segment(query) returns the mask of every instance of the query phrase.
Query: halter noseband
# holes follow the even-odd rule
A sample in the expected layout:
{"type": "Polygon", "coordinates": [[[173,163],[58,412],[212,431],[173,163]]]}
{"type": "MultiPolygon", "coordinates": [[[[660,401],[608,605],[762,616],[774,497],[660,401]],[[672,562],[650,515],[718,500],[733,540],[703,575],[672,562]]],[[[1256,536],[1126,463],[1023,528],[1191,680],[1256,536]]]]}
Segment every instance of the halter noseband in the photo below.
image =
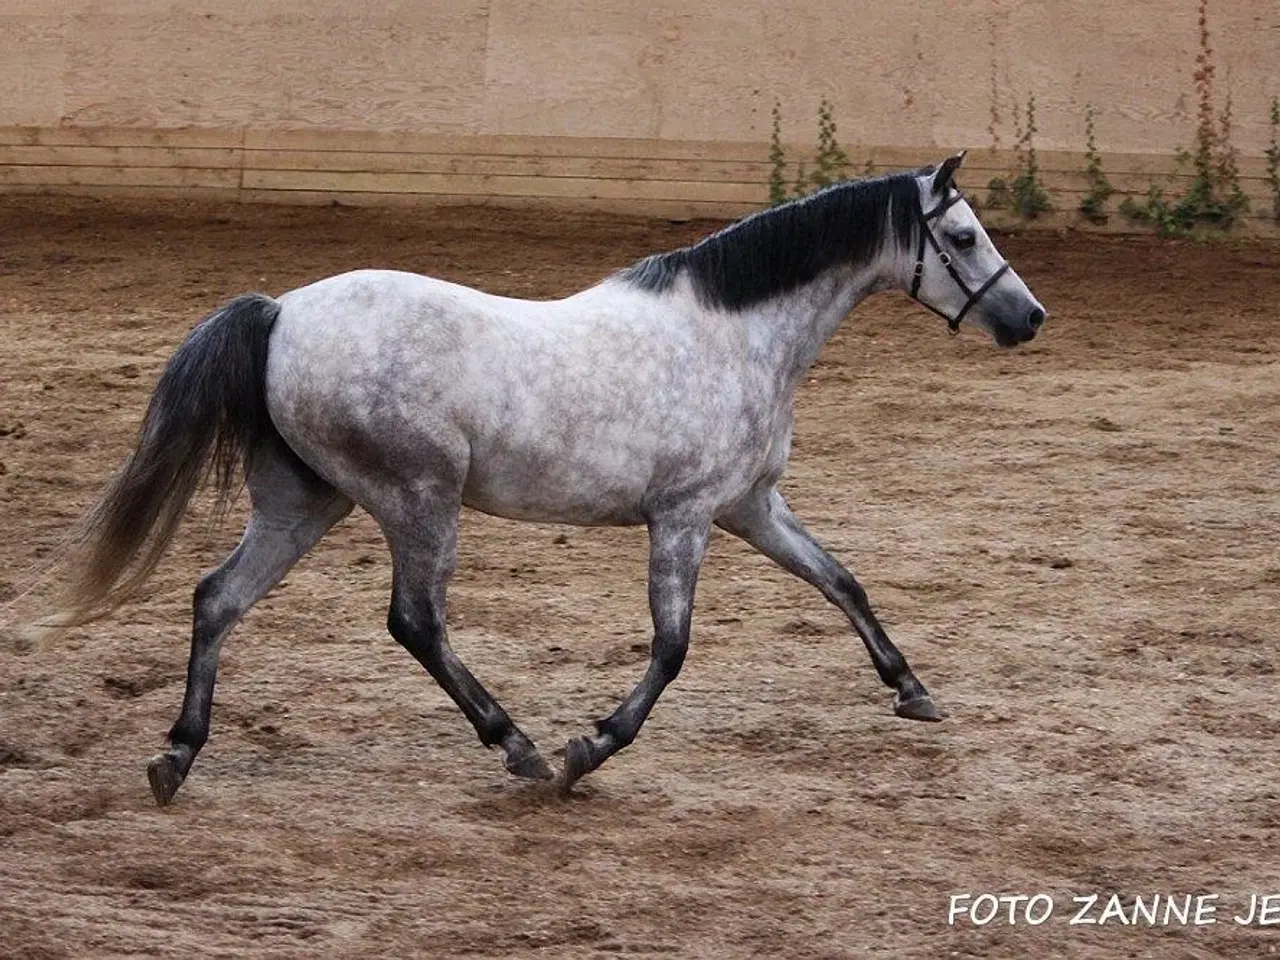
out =
{"type": "Polygon", "coordinates": [[[910,293],[912,298],[945,319],[952,334],[958,333],[961,321],[968,312],[1011,267],[1007,260],[1002,260],[1001,264],[976,291],[971,289],[955,267],[950,255],[943,250],[931,228],[931,222],[940,217],[953,205],[963,199],[963,195],[957,191],[951,198],[942,201],[930,211],[921,213],[920,237],[910,293]],[[949,274],[969,299],[954,318],[920,299],[918,293],[924,271],[924,261],[927,244],[931,245],[949,274]]]}

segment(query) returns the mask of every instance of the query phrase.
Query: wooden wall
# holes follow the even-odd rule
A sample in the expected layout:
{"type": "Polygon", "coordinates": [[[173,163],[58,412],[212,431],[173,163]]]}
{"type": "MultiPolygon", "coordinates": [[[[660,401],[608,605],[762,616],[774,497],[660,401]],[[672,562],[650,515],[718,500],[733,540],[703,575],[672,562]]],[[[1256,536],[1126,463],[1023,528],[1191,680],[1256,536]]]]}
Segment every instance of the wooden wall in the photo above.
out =
{"type": "MultiPolygon", "coordinates": [[[[770,106],[783,103],[785,140],[811,145],[820,95],[835,101],[842,139],[859,167],[898,168],[933,162],[960,145],[975,148],[963,178],[973,194],[1010,169],[1016,106],[1035,93],[1044,178],[1061,210],[1074,210],[1083,189],[1083,109],[1092,102],[1107,173],[1120,190],[1140,193],[1171,175],[1175,150],[1192,142],[1195,105],[1191,77],[1197,45],[1195,0],[1149,0],[1133,5],[1088,5],[1072,0],[907,0],[896,5],[857,0],[685,4],[667,0],[555,0],[533,5],[501,0],[394,1],[361,7],[337,0],[220,0],[10,0],[0,12],[8,40],[0,65],[0,190],[206,194],[264,201],[379,203],[459,202],[544,203],[679,216],[739,214],[765,201],[770,106]]],[[[1231,92],[1234,135],[1255,214],[1271,214],[1262,154],[1268,140],[1267,104],[1280,90],[1280,3],[1210,0],[1219,103],[1231,92]]]]}
{"type": "MultiPolygon", "coordinates": [[[[30,128],[0,128],[0,190],[8,192],[208,196],[248,201],[369,205],[490,202],[516,206],[534,204],[648,214],[670,218],[739,216],[768,202],[768,144],[715,141],[660,141],[611,138],[439,135],[396,133],[230,129],[30,128]]],[[[1189,174],[1175,171],[1174,159],[1162,154],[1106,154],[1103,160],[1109,178],[1118,191],[1111,208],[1125,195],[1143,195],[1151,183],[1166,184],[1172,192],[1185,188],[1189,174]]],[[[1059,211],[1042,219],[1048,225],[1077,224],[1076,208],[1087,191],[1083,156],[1072,152],[1041,152],[1042,177],[1059,211]]],[[[972,150],[960,178],[970,194],[984,199],[990,178],[1010,175],[1013,156],[1007,151],[972,150]]],[[[880,171],[908,168],[942,159],[939,150],[899,148],[854,149],[856,168],[880,171]]],[[[1262,159],[1244,158],[1241,180],[1253,204],[1252,230],[1269,230],[1272,224],[1270,192],[1262,159]]],[[[1124,229],[1122,218],[1111,216],[1108,228],[1124,229]]]]}

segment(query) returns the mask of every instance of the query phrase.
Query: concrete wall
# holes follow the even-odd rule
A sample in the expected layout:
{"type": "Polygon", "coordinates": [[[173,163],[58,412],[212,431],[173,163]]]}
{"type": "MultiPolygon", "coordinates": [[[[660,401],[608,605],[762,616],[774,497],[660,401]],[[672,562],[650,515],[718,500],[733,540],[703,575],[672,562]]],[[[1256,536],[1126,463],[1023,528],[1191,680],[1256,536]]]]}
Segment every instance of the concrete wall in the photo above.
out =
{"type": "MultiPolygon", "coordinates": [[[[1058,0],[818,0],[782,3],[547,0],[403,0],[362,4],[325,0],[8,0],[0,6],[6,53],[0,59],[0,127],[43,130],[47,151],[27,166],[78,165],[55,162],[59,129],[151,132],[195,127],[222,133],[205,145],[227,150],[243,145],[244,131],[310,131],[327,137],[326,147],[378,154],[378,143],[422,144],[437,136],[478,137],[500,157],[555,141],[584,143],[580,159],[599,157],[602,139],[654,144],[626,148],[634,159],[664,160],[673,152],[712,164],[729,159],[763,160],[773,100],[783,103],[786,141],[811,143],[820,95],[835,101],[842,140],[849,146],[894,148],[893,158],[932,157],[957,146],[1005,149],[1013,142],[1013,106],[1036,94],[1041,149],[1071,153],[1083,150],[1083,105],[1096,104],[1098,141],[1105,154],[1170,156],[1193,138],[1195,101],[1191,77],[1197,45],[1195,0],[1139,0],[1125,4],[1058,0]],[[720,143],[724,150],[685,150],[679,145],[720,143]],[[387,141],[396,132],[419,139],[387,141]]],[[[1268,141],[1267,104],[1280,90],[1280,4],[1269,0],[1209,0],[1219,94],[1233,94],[1234,140],[1247,157],[1260,157],[1268,141]]],[[[0,159],[0,185],[35,188],[39,173],[2,174],[20,165],[11,151],[0,159]]],[[[25,131],[0,136],[0,147],[32,146],[25,131]]],[[[693,169],[683,182],[726,182],[693,169]]],[[[164,138],[134,142],[117,138],[119,146],[166,145],[164,138]]],[[[460,180],[455,196],[478,187],[460,180]]]]}

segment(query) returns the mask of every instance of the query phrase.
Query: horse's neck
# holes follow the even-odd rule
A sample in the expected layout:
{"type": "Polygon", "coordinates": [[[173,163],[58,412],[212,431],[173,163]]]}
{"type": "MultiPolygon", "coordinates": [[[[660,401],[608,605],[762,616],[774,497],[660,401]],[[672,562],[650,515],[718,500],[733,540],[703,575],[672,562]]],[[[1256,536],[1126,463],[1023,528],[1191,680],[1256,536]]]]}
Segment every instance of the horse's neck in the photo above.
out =
{"type": "Polygon", "coordinates": [[[752,308],[749,322],[753,325],[755,342],[763,348],[759,352],[763,359],[776,367],[779,383],[784,384],[787,393],[792,393],[847,314],[868,295],[894,285],[889,278],[888,263],[874,262],[857,268],[842,267],[828,271],[802,287],[752,308]]]}

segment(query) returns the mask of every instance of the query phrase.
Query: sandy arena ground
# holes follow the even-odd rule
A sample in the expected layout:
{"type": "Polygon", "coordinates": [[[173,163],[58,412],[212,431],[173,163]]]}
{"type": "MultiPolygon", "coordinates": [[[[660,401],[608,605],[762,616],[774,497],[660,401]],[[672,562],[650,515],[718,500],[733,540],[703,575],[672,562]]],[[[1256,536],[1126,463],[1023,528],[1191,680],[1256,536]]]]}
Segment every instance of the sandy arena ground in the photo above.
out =
{"type": "MultiPolygon", "coordinates": [[[[634,746],[584,781],[571,799],[509,778],[449,701],[384,630],[390,566],[378,531],[361,513],[340,525],[239,628],[224,651],[211,740],[173,807],[156,809],[142,769],[176,715],[184,683],[191,587],[236,541],[240,516],[214,529],[196,511],[145,600],[49,649],[19,649],[11,609],[0,614],[0,955],[7,957],[599,957],[1262,957],[1280,950],[1280,927],[1244,929],[1231,921],[1254,893],[1280,893],[1280,554],[1280,244],[1185,244],[1044,233],[1002,238],[1002,250],[1054,313],[1041,339],[1004,353],[975,331],[950,339],[939,320],[897,295],[864,304],[827,348],[801,395],[788,493],[799,514],[859,574],[890,631],[951,718],[940,726],[897,720],[851,627],[815,593],[722,534],[715,537],[700,585],[690,659],[634,746]],[[1195,927],[1070,926],[1072,894],[1219,894],[1217,924],[1195,927]],[[949,893],[1050,893],[1056,912],[1043,926],[946,924],[949,893]]],[[[251,288],[277,292],[355,265],[400,266],[527,298],[566,294],[645,253],[686,243],[713,225],[525,215],[461,208],[430,213],[5,199],[0,204],[0,602],[8,600],[125,455],[157,371],[187,329],[223,298],[251,288]]],[[[548,754],[611,708],[642,672],[648,642],[643,531],[565,529],[507,522],[468,514],[449,612],[456,649],[548,754]]]]}

